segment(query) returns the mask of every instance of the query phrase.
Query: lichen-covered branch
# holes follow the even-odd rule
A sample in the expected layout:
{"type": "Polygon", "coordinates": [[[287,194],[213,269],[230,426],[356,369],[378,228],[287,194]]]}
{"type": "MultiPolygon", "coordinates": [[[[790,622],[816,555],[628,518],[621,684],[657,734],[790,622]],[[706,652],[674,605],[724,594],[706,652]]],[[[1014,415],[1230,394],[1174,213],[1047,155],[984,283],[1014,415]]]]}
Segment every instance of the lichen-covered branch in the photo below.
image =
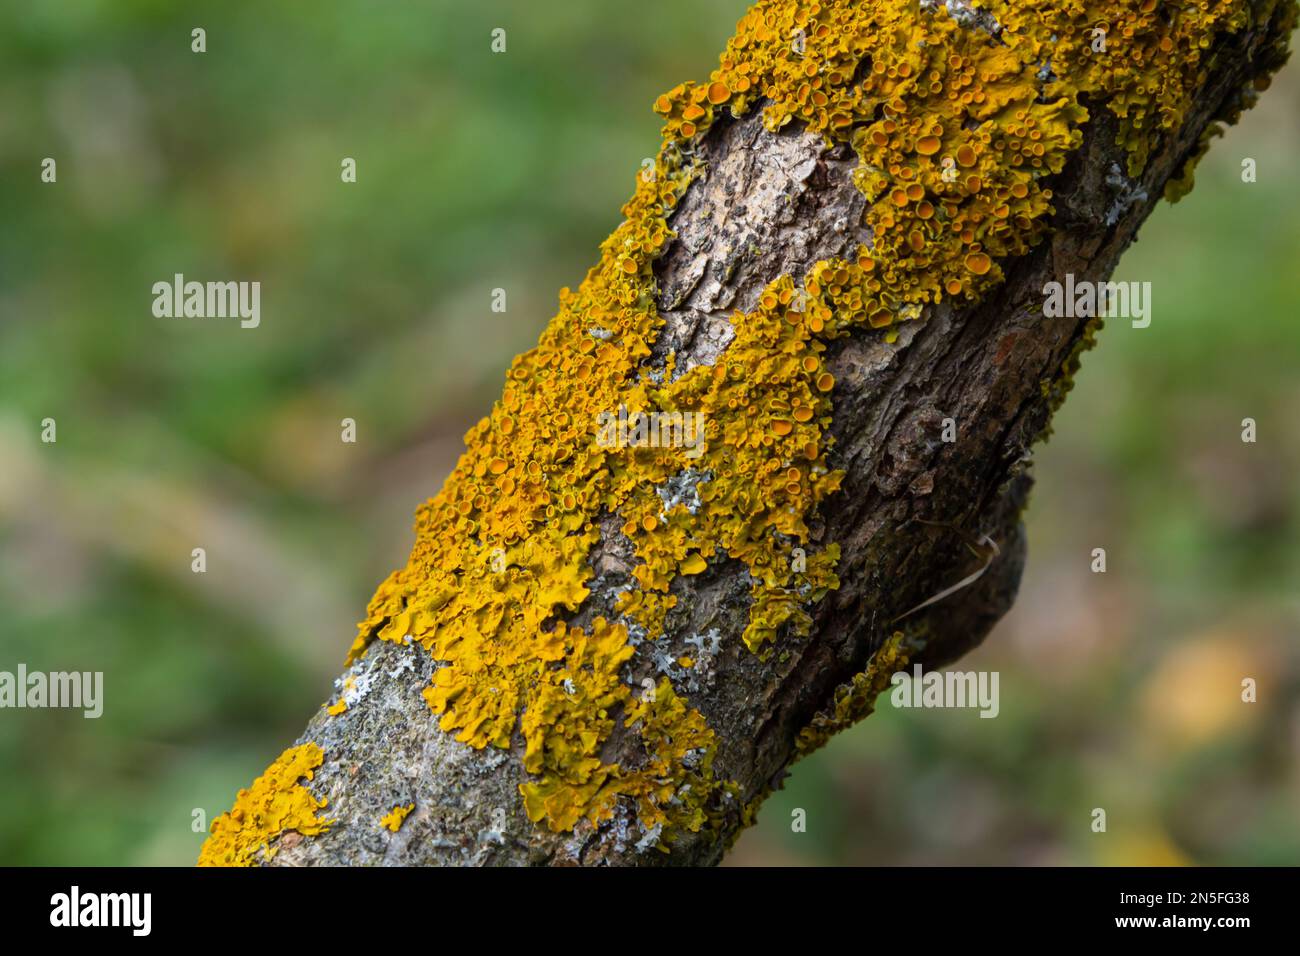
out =
{"type": "Polygon", "coordinates": [[[466,436],[467,450],[439,493],[419,509],[410,562],[378,587],[341,682],[298,742],[215,823],[201,863],[632,864],[715,862],[796,758],[868,712],[892,672],[912,662],[941,665],[977,644],[1013,601],[1024,554],[1019,518],[1028,492],[1029,448],[1042,436],[1098,323],[1044,316],[1042,290],[1049,279],[1103,280],[1160,196],[1183,192],[1215,121],[1231,120],[1282,61],[1296,10],[1291,0],[1161,2],[765,0],[748,11],[707,83],[681,85],[658,99],[664,143],[581,287],[560,292],[560,309],[535,348],[514,360],[500,401],[466,436]]]}

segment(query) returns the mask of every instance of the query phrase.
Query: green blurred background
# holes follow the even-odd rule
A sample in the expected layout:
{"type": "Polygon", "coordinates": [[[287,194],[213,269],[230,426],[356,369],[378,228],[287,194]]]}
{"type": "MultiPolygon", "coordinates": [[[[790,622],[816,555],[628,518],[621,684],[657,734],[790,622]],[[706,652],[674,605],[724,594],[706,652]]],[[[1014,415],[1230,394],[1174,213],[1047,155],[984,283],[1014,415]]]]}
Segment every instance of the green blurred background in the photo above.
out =
{"type": "MultiPolygon", "coordinates": [[[[0,864],[190,864],[203,838],[190,827],[195,807],[211,819],[291,741],[326,697],[373,586],[406,559],[413,507],[436,490],[459,452],[463,431],[490,407],[510,357],[531,345],[555,309],[557,289],[580,281],[658,139],[651,99],[681,80],[706,76],[744,7],[739,0],[420,3],[171,4],[156,0],[0,2],[0,670],[104,670],[106,711],[98,722],[59,710],[0,712],[0,864]],[[199,279],[260,279],[262,325],[153,319],[151,284],[178,271],[199,279]],[[58,159],[58,184],[38,181],[43,157],[58,159]],[[358,183],[340,183],[342,157],[357,159],[358,183]],[[207,548],[208,573],[191,573],[191,548],[207,548]],[[58,444],[38,441],[44,417],[57,419],[58,444]],[[193,26],[207,29],[207,54],[189,51],[193,26]],[[357,444],[340,442],[341,418],[357,419],[357,444]],[[507,53],[489,51],[492,28],[507,29],[507,53]],[[496,287],[509,295],[505,315],[489,308],[496,287]]],[[[1107,327],[1037,460],[1038,485],[1028,514],[1031,560],[1016,608],[963,667],[1001,672],[1001,717],[983,721],[972,711],[882,711],[800,765],[737,845],[731,863],[1300,863],[1300,293],[1300,78],[1293,66],[1201,164],[1192,196],[1153,215],[1116,277],[1154,282],[1151,328],[1107,327]],[[1241,677],[1259,679],[1260,702],[1240,703],[1241,677]],[[1092,548],[1107,548],[1109,572],[1089,573],[1092,548]],[[1258,161],[1258,183],[1240,182],[1242,157],[1258,161]],[[1091,832],[1092,808],[1108,810],[1108,833],[1091,832]],[[1245,416],[1258,421],[1258,443],[1239,440],[1245,416]],[[791,832],[793,809],[807,811],[807,832],[791,832]]]]}

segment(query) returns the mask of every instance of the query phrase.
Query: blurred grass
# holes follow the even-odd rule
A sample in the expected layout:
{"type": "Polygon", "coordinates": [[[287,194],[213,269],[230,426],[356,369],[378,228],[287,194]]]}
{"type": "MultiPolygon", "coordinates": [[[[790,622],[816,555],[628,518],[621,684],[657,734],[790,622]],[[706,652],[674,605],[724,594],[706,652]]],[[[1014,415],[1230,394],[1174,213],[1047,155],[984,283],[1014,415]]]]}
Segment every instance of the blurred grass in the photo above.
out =
{"type": "MultiPolygon", "coordinates": [[[[532,344],[554,309],[557,289],[580,281],[657,139],[651,99],[680,80],[705,76],[743,5],[579,0],[377,7],[364,3],[249,5],[74,1],[0,6],[0,356],[0,668],[105,670],[107,710],[98,722],[53,710],[0,714],[0,863],[190,863],[198,851],[192,809],[215,815],[293,738],[324,698],[373,586],[406,558],[413,507],[436,490],[460,450],[460,436],[491,404],[510,356],[532,344]],[[262,281],[262,327],[155,321],[150,286],[174,274],[262,281]],[[58,158],[58,185],[38,182],[42,157],[58,158]],[[58,444],[39,443],[39,421],[57,418],[58,444]],[[360,442],[341,444],[338,421],[356,418],[360,442]],[[207,548],[208,573],[190,573],[190,548],[207,548]],[[342,157],[357,158],[358,183],[339,183],[342,157]],[[191,27],[207,29],[208,53],[189,52],[191,27]],[[490,54],[489,33],[508,30],[508,53],[490,54]],[[509,312],[490,312],[495,287],[507,289],[509,312]]],[[[1032,559],[1017,608],[965,666],[1002,671],[1002,716],[990,722],[967,712],[883,711],[800,765],[735,851],[734,862],[1300,862],[1300,688],[1296,464],[1300,461],[1296,166],[1300,85],[1293,66],[1201,165],[1191,197],[1152,216],[1117,277],[1154,282],[1153,326],[1106,328],[1037,463],[1039,485],[1028,516],[1032,559]],[[1259,705],[1211,706],[1236,694],[1243,671],[1262,680],[1259,705]],[[1089,832],[1091,807],[1109,808],[1109,834],[1089,832]],[[1088,574],[1091,548],[1107,547],[1110,572],[1088,574]],[[1259,182],[1240,183],[1241,156],[1259,160],[1259,182]],[[1238,440],[1245,415],[1259,421],[1258,444],[1238,440]],[[790,833],[792,808],[808,810],[808,832],[790,833]]]]}

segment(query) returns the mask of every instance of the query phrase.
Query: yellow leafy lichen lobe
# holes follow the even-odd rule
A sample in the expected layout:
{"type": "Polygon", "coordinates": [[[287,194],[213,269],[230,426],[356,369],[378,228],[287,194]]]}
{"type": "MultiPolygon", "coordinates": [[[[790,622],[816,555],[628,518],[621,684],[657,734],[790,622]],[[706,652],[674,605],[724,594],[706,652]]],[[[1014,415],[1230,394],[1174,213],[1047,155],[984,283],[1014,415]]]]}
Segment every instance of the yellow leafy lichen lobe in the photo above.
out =
{"type": "Polygon", "coordinates": [[[213,821],[208,838],[201,849],[198,866],[251,866],[258,862],[259,851],[264,859],[270,859],[275,851],[269,843],[281,834],[292,831],[308,836],[327,832],[330,823],[317,817],[317,811],[326,805],[326,799],[316,799],[299,781],[304,779],[310,780],[323,761],[323,753],[315,743],[306,743],[283,752],[270,767],[247,788],[239,791],[233,808],[213,821]]]}
{"type": "Polygon", "coordinates": [[[391,811],[382,817],[380,821],[381,826],[394,833],[398,831],[405,819],[414,808],[414,803],[406,805],[397,805],[393,807],[391,811]]]}
{"type": "MultiPolygon", "coordinates": [[[[598,822],[612,817],[616,800],[621,797],[633,801],[642,830],[663,833],[657,846],[666,852],[673,835],[682,831],[699,832],[715,813],[710,801],[714,789],[734,789],[732,784],[718,784],[712,775],[716,738],[701,715],[676,694],[666,677],[651,690],[633,697],[630,688],[620,684],[616,694],[626,713],[622,725],[638,733],[645,746],[646,760],[642,766],[628,767],[602,764],[591,751],[581,751],[561,760],[553,773],[543,773],[541,780],[520,785],[526,813],[535,823],[545,820],[553,831],[567,831],[583,818],[598,822]]],[[[597,741],[594,736],[585,741],[589,747],[597,741]]]]}
{"type": "Polygon", "coordinates": [[[348,705],[346,699],[340,698],[336,703],[327,707],[327,713],[331,716],[336,716],[343,713],[348,709],[348,705]]]}

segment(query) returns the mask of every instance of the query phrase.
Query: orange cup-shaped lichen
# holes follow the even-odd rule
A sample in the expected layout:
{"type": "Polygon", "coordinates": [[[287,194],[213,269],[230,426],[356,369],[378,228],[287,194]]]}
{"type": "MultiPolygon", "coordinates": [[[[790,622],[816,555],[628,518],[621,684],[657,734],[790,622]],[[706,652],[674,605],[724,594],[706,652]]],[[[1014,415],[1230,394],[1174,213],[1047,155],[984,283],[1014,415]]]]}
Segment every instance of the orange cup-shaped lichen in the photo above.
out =
{"type": "Polygon", "coordinates": [[[927,156],[933,155],[939,151],[941,143],[938,137],[932,136],[926,136],[917,141],[916,146],[916,150],[919,154],[927,156]]]}

